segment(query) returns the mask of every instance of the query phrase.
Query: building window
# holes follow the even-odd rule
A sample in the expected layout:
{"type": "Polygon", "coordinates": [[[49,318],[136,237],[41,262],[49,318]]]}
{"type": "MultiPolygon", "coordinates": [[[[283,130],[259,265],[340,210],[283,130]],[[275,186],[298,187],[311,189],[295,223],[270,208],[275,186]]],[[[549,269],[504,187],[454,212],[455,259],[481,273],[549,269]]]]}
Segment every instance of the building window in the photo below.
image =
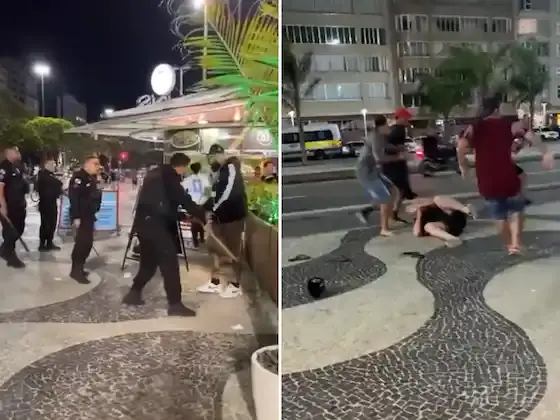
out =
{"type": "Polygon", "coordinates": [[[386,30],[383,28],[361,28],[361,40],[362,44],[379,45],[386,45],[387,40],[386,39],[386,30]]]}
{"type": "Polygon", "coordinates": [[[557,98],[559,98],[560,100],[560,85],[557,85],[557,98]]]}
{"type": "Polygon", "coordinates": [[[532,43],[524,42],[523,45],[527,48],[536,49],[537,54],[541,57],[548,57],[549,55],[549,43],[547,42],[538,42],[532,43]]]}
{"type": "Polygon", "coordinates": [[[388,71],[389,67],[389,61],[387,57],[381,56],[375,56],[371,57],[363,57],[363,71],[368,72],[384,72],[388,71]]]}
{"type": "Polygon", "coordinates": [[[557,67],[556,70],[556,76],[560,76],[560,67],[557,67]]]}
{"type": "Polygon", "coordinates": [[[560,44],[556,44],[556,56],[559,57],[560,57],[560,44]]]}
{"type": "Polygon", "coordinates": [[[532,0],[520,0],[520,10],[524,10],[527,11],[532,10],[532,0]]]}
{"type": "Polygon", "coordinates": [[[344,58],[344,71],[349,72],[360,72],[360,58],[356,56],[347,56],[345,57],[344,58]]]}
{"type": "Polygon", "coordinates": [[[319,101],[351,100],[356,100],[361,99],[360,87],[360,83],[344,83],[340,84],[320,84],[313,90],[312,99],[319,101]]]}
{"type": "Polygon", "coordinates": [[[429,44],[426,42],[418,42],[402,42],[397,44],[397,52],[400,57],[425,57],[429,56],[429,44]]]}
{"type": "Polygon", "coordinates": [[[314,57],[313,70],[319,72],[340,71],[344,71],[344,56],[334,55],[316,55],[314,57]]]}
{"type": "Polygon", "coordinates": [[[379,99],[383,98],[387,98],[387,85],[383,83],[367,83],[367,92],[368,98],[379,99]]]}
{"type": "Polygon", "coordinates": [[[421,107],[422,105],[422,96],[418,94],[402,94],[402,106],[407,107],[421,107]]]}
{"type": "Polygon", "coordinates": [[[560,22],[557,22],[556,25],[556,35],[559,36],[560,36],[560,22]]]}
{"type": "Polygon", "coordinates": [[[430,73],[430,68],[400,68],[399,71],[399,81],[403,83],[412,83],[416,82],[420,74],[430,73]]]}
{"type": "Polygon", "coordinates": [[[285,39],[292,43],[301,43],[324,44],[334,45],[343,44],[356,44],[357,42],[355,28],[345,27],[313,26],[289,25],[285,25],[283,28],[283,34],[285,39]]]}
{"type": "Polygon", "coordinates": [[[435,26],[439,32],[460,32],[460,17],[440,16],[435,16],[434,18],[435,26]]]}
{"type": "Polygon", "coordinates": [[[491,22],[492,32],[495,33],[511,33],[512,31],[512,23],[511,19],[505,18],[492,18],[491,22]]]}
{"type": "Polygon", "coordinates": [[[420,33],[429,31],[428,19],[428,15],[399,15],[395,17],[395,27],[398,32],[415,32],[420,33]]]}
{"type": "Polygon", "coordinates": [[[460,17],[460,32],[488,32],[488,18],[482,17],[460,17]]]}

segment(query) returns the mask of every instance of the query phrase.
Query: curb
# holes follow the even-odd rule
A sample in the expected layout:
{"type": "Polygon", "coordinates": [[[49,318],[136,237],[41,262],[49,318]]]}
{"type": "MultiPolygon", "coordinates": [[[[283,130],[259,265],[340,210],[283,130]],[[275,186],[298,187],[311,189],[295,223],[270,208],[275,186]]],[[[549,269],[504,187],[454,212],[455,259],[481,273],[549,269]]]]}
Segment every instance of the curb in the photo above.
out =
{"type": "MultiPolygon", "coordinates": [[[[282,221],[293,220],[299,220],[319,217],[326,214],[344,212],[350,213],[351,212],[355,212],[362,209],[369,204],[365,203],[364,204],[333,208],[300,211],[282,214],[282,221]]],[[[560,189],[560,182],[554,182],[552,183],[535,184],[530,185],[525,188],[526,191],[540,191],[554,189],[560,189]]],[[[456,199],[468,200],[480,198],[479,192],[467,192],[465,193],[460,193],[447,195],[456,199]]],[[[411,201],[405,200],[404,204],[411,201]]]]}
{"type": "MultiPolygon", "coordinates": [[[[355,168],[353,166],[346,168],[324,171],[326,172],[315,172],[296,174],[291,174],[281,173],[281,181],[283,185],[290,185],[306,183],[310,183],[331,181],[353,179],[356,177],[355,168]]],[[[536,162],[541,160],[541,155],[530,155],[528,156],[520,156],[514,160],[519,163],[526,162],[536,162]]],[[[410,173],[416,173],[417,165],[409,165],[410,173]]],[[[454,173],[454,171],[442,171],[445,172],[454,173]]]]}

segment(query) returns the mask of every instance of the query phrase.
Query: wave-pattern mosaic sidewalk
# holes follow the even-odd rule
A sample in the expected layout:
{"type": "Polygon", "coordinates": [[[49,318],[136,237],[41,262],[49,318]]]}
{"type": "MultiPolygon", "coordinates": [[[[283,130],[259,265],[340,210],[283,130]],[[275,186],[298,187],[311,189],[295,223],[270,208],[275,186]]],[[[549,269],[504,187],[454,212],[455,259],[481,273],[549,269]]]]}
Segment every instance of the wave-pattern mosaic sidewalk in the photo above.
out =
{"type": "MultiPolygon", "coordinates": [[[[494,228],[482,223],[473,223],[463,245],[453,249],[444,248],[435,240],[414,238],[407,232],[392,238],[380,238],[374,229],[352,231],[342,237],[338,249],[326,248],[323,256],[283,268],[285,288],[292,289],[291,283],[306,283],[300,274],[324,273],[327,291],[332,283],[339,292],[318,300],[292,297],[283,313],[283,420],[302,418],[317,420],[402,420],[436,419],[441,420],[493,419],[506,420],[552,420],[560,416],[555,390],[560,387],[560,364],[551,355],[557,353],[559,328],[552,321],[560,311],[560,286],[554,280],[557,276],[549,261],[560,256],[560,223],[552,218],[560,209],[559,202],[533,208],[524,239],[526,250],[522,256],[508,256],[494,228]],[[339,276],[349,272],[348,266],[358,279],[343,291],[337,283],[339,276]],[[534,266],[539,275],[528,278],[520,268],[534,266]],[[327,262],[341,261],[336,268],[325,270],[327,262]],[[385,267],[380,271],[370,272],[373,266],[385,267]],[[414,258],[402,254],[418,251],[414,258]],[[364,280],[359,274],[368,272],[364,280]]],[[[305,253],[304,249],[298,250],[294,239],[288,253],[305,253]]],[[[329,241],[317,240],[316,248],[329,241]]]]}

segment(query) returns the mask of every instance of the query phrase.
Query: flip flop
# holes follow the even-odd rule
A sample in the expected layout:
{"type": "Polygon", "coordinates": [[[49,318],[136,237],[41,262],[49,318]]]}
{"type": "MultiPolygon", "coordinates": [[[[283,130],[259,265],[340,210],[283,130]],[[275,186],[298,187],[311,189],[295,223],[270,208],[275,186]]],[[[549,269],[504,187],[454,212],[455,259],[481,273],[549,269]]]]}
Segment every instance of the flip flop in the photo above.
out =
{"type": "Polygon", "coordinates": [[[508,245],[508,254],[509,256],[513,256],[522,255],[523,253],[521,248],[519,247],[509,247],[508,245]]]}

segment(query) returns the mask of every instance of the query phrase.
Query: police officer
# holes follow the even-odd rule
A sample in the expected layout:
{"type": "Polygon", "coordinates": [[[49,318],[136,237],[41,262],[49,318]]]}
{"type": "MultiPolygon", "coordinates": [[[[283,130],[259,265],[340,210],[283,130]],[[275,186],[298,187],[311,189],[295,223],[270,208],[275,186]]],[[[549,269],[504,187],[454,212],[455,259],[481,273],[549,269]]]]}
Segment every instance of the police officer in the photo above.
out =
{"type": "Polygon", "coordinates": [[[193,202],[181,185],[181,175],[185,172],[190,160],[187,156],[181,153],[177,153],[172,156],[169,164],[162,165],[150,170],[146,176],[138,196],[133,228],[138,237],[140,246],[140,262],[139,270],[133,281],[131,289],[123,299],[123,303],[130,305],[143,305],[142,291],[145,286],[154,276],[158,268],[162,274],[168,301],[168,314],[179,316],[195,316],[196,312],[184,306],[181,300],[182,288],[180,278],[179,266],[174,238],[168,227],[176,223],[179,205],[194,217],[200,219],[204,214],[204,210],[193,202]]]}
{"type": "Polygon", "coordinates": [[[79,283],[84,284],[90,283],[87,277],[87,273],[84,269],[85,263],[90,253],[93,246],[94,226],[96,219],[95,214],[100,210],[102,194],[98,186],[97,178],[100,168],[99,160],[97,156],[89,156],[85,161],[83,168],[74,173],[69,184],[69,197],[70,205],[69,214],[72,225],[76,230],[75,241],[74,247],[71,255],[72,263],[72,267],[70,277],[79,283]]]}
{"type": "Polygon", "coordinates": [[[4,241],[0,250],[0,256],[7,261],[8,266],[16,268],[24,268],[25,264],[19,259],[15,252],[15,245],[17,241],[22,235],[25,229],[26,207],[26,200],[25,196],[29,191],[29,185],[24,178],[20,165],[21,159],[21,155],[17,147],[12,147],[4,149],[5,158],[0,164],[0,217],[3,229],[2,234],[4,241]]]}
{"type": "Polygon", "coordinates": [[[59,250],[62,249],[53,243],[54,235],[56,228],[58,215],[57,202],[62,193],[63,185],[61,181],[54,175],[55,165],[54,160],[47,160],[44,164],[43,168],[38,173],[36,185],[39,197],[39,203],[38,207],[41,219],[39,238],[40,240],[39,251],[46,251],[59,250]]]}

